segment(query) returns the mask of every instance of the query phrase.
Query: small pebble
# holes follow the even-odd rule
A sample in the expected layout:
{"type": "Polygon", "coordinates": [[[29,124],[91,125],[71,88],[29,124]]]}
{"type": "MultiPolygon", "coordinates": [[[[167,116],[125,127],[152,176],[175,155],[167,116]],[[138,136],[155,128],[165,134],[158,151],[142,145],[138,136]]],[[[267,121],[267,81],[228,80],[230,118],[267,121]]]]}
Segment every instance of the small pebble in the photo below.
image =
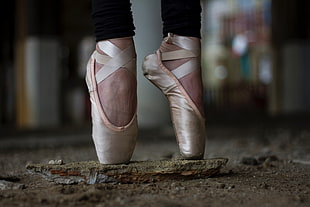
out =
{"type": "Polygon", "coordinates": [[[47,163],[49,164],[58,165],[62,165],[63,164],[63,160],[51,160],[47,163]]]}
{"type": "Polygon", "coordinates": [[[231,186],[230,187],[229,185],[228,190],[234,189],[236,187],[233,185],[231,186]]]}

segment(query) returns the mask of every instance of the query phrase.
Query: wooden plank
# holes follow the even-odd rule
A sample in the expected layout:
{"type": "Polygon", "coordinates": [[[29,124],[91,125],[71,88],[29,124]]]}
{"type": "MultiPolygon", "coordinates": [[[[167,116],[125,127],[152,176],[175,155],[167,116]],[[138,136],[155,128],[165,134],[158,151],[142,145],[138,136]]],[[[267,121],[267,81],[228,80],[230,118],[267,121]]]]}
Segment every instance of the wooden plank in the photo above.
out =
{"type": "Polygon", "coordinates": [[[128,164],[108,165],[104,165],[94,161],[75,162],[64,164],[28,164],[26,167],[29,173],[41,175],[41,176],[50,181],[60,184],[74,184],[82,182],[87,184],[102,183],[147,183],[168,180],[191,179],[204,177],[205,178],[219,173],[221,167],[226,165],[229,159],[223,158],[215,158],[217,159],[195,160],[168,160],[132,162],[128,164]]]}

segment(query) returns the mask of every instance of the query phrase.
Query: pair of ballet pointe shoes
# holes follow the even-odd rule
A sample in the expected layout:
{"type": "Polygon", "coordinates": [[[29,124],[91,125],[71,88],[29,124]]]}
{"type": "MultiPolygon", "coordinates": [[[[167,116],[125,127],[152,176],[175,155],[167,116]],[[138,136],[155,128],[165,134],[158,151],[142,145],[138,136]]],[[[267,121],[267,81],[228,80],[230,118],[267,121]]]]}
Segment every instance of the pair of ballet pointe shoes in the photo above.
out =
{"type": "MultiPolygon", "coordinates": [[[[163,44],[169,44],[177,46],[179,49],[172,51],[162,52],[158,49],[156,53],[145,57],[143,64],[143,72],[144,76],[163,92],[168,99],[174,128],[181,155],[183,159],[202,159],[204,155],[205,145],[205,121],[203,113],[197,106],[179,80],[183,77],[198,71],[200,74],[200,41],[192,38],[170,34],[164,40],[163,44]],[[167,69],[162,62],[179,59],[188,59],[183,64],[172,70],[167,69]]],[[[125,124],[121,126],[112,123],[103,108],[100,99],[98,89],[98,85],[103,81],[107,80],[112,74],[121,69],[126,70],[136,77],[136,56],[133,44],[122,50],[108,40],[101,42],[101,49],[103,53],[99,53],[98,50],[94,51],[87,65],[86,82],[89,90],[91,103],[92,125],[92,135],[98,158],[100,163],[105,164],[113,164],[128,163],[132,156],[135,146],[138,128],[136,110],[133,114],[131,119],[125,124]],[[95,69],[98,63],[102,66],[99,70],[95,69]]]]}

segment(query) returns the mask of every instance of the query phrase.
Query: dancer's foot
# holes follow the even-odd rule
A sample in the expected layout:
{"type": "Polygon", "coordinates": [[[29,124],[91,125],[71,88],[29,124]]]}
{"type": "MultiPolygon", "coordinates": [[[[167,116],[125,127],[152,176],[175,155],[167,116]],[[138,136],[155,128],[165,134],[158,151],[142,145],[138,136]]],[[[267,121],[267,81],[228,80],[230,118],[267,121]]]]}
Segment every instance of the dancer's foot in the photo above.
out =
{"type": "MultiPolygon", "coordinates": [[[[110,122],[114,125],[119,127],[127,125],[132,119],[136,111],[137,101],[137,84],[135,75],[136,74],[123,67],[109,75],[109,76],[98,84],[98,90],[100,102],[102,106],[103,110],[110,122]]],[[[99,54],[110,56],[114,54],[108,54],[110,49],[106,48],[108,44],[113,44],[122,51],[130,47],[134,50],[132,38],[120,38],[114,39],[101,41],[97,43],[96,49],[99,54]]],[[[95,69],[95,73],[105,69],[103,64],[96,62],[95,69]]]]}
{"type": "MultiPolygon", "coordinates": [[[[184,58],[169,60],[163,60],[163,63],[165,67],[171,71],[191,60],[198,62],[195,66],[196,67],[197,67],[194,71],[179,79],[180,82],[186,91],[197,107],[202,115],[204,115],[203,100],[203,89],[201,73],[200,60],[200,56],[196,57],[184,58]]],[[[174,34],[168,34],[173,36],[171,36],[166,38],[165,39],[162,43],[159,50],[163,53],[175,51],[185,49],[172,42],[169,38],[173,39],[174,34]]],[[[197,45],[197,50],[200,50],[200,39],[199,39],[195,37],[187,37],[190,39],[197,45]]],[[[200,51],[196,52],[200,54],[200,51]]]]}
{"type": "Polygon", "coordinates": [[[96,150],[97,155],[100,163],[105,164],[110,164],[129,163],[135,146],[137,134],[136,99],[136,56],[132,38],[123,38],[103,41],[99,42],[87,65],[86,81],[90,95],[92,118],[92,135],[96,150]]]}
{"type": "Polygon", "coordinates": [[[199,39],[192,38],[181,36],[176,36],[170,33],[157,52],[146,57],[143,64],[143,70],[145,77],[155,85],[165,94],[169,101],[171,114],[176,136],[181,154],[184,159],[202,159],[204,155],[205,143],[205,121],[203,113],[202,94],[202,87],[200,63],[200,43],[199,39]]]}

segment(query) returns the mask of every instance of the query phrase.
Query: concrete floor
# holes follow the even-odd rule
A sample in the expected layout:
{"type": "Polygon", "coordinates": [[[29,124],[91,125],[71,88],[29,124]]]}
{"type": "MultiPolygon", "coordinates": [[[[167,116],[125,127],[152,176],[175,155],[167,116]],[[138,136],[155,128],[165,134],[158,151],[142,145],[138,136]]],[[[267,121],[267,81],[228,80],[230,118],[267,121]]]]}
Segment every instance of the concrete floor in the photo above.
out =
{"type": "MultiPolygon", "coordinates": [[[[90,127],[71,128],[56,130],[24,131],[1,131],[0,146],[0,179],[10,179],[23,184],[25,188],[21,190],[8,190],[0,191],[0,206],[18,206],[21,202],[25,206],[40,206],[44,204],[48,206],[132,206],[127,203],[132,202],[137,206],[204,206],[208,203],[213,206],[309,206],[310,202],[310,127],[309,120],[292,118],[288,119],[244,121],[228,122],[214,122],[207,125],[208,132],[205,158],[225,157],[230,160],[218,178],[200,179],[193,181],[177,181],[161,182],[150,185],[135,185],[107,186],[103,185],[92,187],[88,185],[61,186],[46,182],[41,178],[27,174],[24,167],[28,163],[46,163],[50,160],[60,159],[66,162],[96,160],[96,154],[92,143],[90,127]],[[243,161],[246,157],[253,161],[268,158],[261,164],[255,164],[243,161]],[[112,191],[114,196],[106,197],[102,195],[109,195],[112,191]],[[273,156],[277,160],[270,160],[273,156]],[[70,191],[70,196],[65,193],[70,191]],[[35,199],[30,195],[36,195],[35,199]]],[[[170,159],[179,154],[172,128],[168,126],[160,129],[141,129],[135,151],[132,160],[149,160],[170,159]]]]}

